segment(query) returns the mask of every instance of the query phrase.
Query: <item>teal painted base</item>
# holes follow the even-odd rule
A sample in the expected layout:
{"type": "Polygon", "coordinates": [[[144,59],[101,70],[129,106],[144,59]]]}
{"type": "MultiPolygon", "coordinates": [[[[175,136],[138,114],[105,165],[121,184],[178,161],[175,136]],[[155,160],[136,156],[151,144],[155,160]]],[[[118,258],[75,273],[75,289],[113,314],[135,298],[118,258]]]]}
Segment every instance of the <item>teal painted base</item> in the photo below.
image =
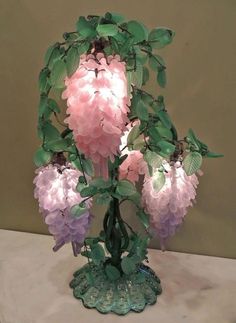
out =
{"type": "Polygon", "coordinates": [[[154,271],[141,263],[136,272],[129,275],[124,275],[116,280],[109,280],[104,271],[104,265],[95,265],[91,262],[74,273],[74,278],[69,285],[72,289],[75,297],[82,300],[85,307],[90,308],[96,308],[99,312],[104,313],[113,312],[120,315],[124,315],[130,311],[142,312],[147,304],[151,305],[156,302],[157,297],[162,291],[159,278],[155,275],[154,271]]]}

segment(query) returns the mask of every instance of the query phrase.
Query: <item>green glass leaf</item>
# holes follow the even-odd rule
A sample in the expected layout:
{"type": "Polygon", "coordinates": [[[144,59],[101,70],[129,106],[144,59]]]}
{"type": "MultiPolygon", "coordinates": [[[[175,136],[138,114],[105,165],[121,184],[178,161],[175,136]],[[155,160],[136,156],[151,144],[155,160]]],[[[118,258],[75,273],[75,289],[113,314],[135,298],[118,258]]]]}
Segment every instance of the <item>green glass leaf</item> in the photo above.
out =
{"type": "Polygon", "coordinates": [[[162,57],[158,55],[155,54],[155,55],[152,54],[149,58],[149,62],[148,60],[149,65],[152,70],[157,71],[161,68],[165,68],[165,63],[162,57]]]}
{"type": "Polygon", "coordinates": [[[127,139],[127,144],[128,146],[133,144],[134,140],[137,139],[140,134],[139,125],[137,125],[133,126],[133,127],[129,133],[127,139]]]}
{"type": "Polygon", "coordinates": [[[87,250],[85,250],[80,253],[82,257],[83,256],[89,258],[91,258],[91,251],[87,250]]]}
{"type": "Polygon", "coordinates": [[[105,271],[107,276],[109,280],[114,281],[120,278],[120,273],[118,269],[116,267],[109,264],[105,267],[105,271]]]}
{"type": "Polygon", "coordinates": [[[99,189],[106,189],[111,187],[112,186],[112,182],[111,179],[105,180],[101,177],[98,177],[94,179],[90,182],[90,186],[93,186],[99,189]]]}
{"type": "Polygon", "coordinates": [[[95,201],[97,204],[102,205],[106,205],[110,203],[111,199],[112,199],[110,194],[107,192],[100,194],[96,196],[95,201]]]}
{"type": "Polygon", "coordinates": [[[176,147],[174,147],[176,146],[172,144],[167,141],[163,140],[159,141],[157,144],[160,148],[162,153],[165,155],[170,155],[174,153],[176,147]]]}
{"type": "Polygon", "coordinates": [[[133,143],[133,150],[139,150],[139,151],[146,146],[146,144],[143,138],[142,137],[138,137],[140,138],[135,139],[133,143]]]}
{"type": "Polygon", "coordinates": [[[82,161],[83,168],[86,174],[87,174],[92,177],[93,175],[94,177],[94,168],[91,160],[87,159],[85,160],[84,158],[82,161]]]}
{"type": "Polygon", "coordinates": [[[208,151],[206,155],[204,156],[210,158],[215,158],[224,157],[224,155],[222,154],[212,152],[208,151]]]}
{"type": "Polygon", "coordinates": [[[48,122],[44,124],[42,128],[45,138],[45,141],[48,142],[53,140],[57,140],[61,139],[61,136],[59,131],[49,122],[48,122]]]}
{"type": "Polygon", "coordinates": [[[61,89],[65,87],[64,81],[67,74],[65,62],[62,60],[60,59],[56,61],[52,68],[50,79],[51,84],[54,88],[61,89]]]}
{"type": "Polygon", "coordinates": [[[132,85],[131,87],[132,79],[132,71],[128,71],[126,72],[127,86],[127,95],[130,96],[132,91],[132,85]]]}
{"type": "Polygon", "coordinates": [[[149,227],[149,215],[147,214],[142,210],[138,210],[136,213],[136,214],[139,218],[141,222],[146,229],[149,227]]]}
{"type": "Polygon", "coordinates": [[[55,44],[51,46],[50,45],[46,52],[44,57],[44,61],[45,65],[48,65],[53,55],[54,50],[58,50],[59,48],[59,46],[58,43],[55,44]]]}
{"type": "Polygon", "coordinates": [[[159,69],[157,73],[157,81],[160,87],[164,88],[166,85],[166,73],[165,69],[159,69]]]}
{"type": "Polygon", "coordinates": [[[148,40],[152,47],[153,48],[157,48],[159,49],[164,47],[172,42],[174,36],[174,32],[172,30],[164,28],[155,28],[149,33],[148,40]]]}
{"type": "Polygon", "coordinates": [[[46,68],[42,70],[41,71],[39,75],[39,89],[40,93],[45,93],[49,90],[50,86],[50,84],[48,80],[49,72],[50,71],[46,68]]]}
{"type": "Polygon", "coordinates": [[[49,109],[54,112],[59,113],[60,113],[60,109],[57,103],[54,99],[49,98],[47,102],[49,109]]]}
{"type": "Polygon", "coordinates": [[[98,189],[96,187],[92,186],[86,186],[88,187],[84,187],[80,192],[81,197],[87,197],[95,195],[98,191],[98,189]]]}
{"type": "Polygon", "coordinates": [[[129,196],[128,199],[129,200],[133,202],[137,207],[140,207],[141,202],[140,204],[141,198],[140,193],[136,191],[136,193],[129,196]]]}
{"type": "Polygon", "coordinates": [[[208,146],[199,140],[195,134],[192,129],[189,129],[188,133],[186,138],[188,143],[189,143],[190,149],[190,150],[195,151],[199,151],[202,155],[206,156],[206,155],[208,151],[208,146]]]}
{"type": "Polygon", "coordinates": [[[147,121],[149,120],[149,116],[147,107],[142,100],[140,100],[137,105],[136,107],[136,111],[137,115],[140,120],[147,121]]]}
{"type": "Polygon", "coordinates": [[[149,150],[150,149],[147,149],[144,155],[144,159],[148,164],[149,165],[153,168],[158,168],[162,165],[163,159],[161,156],[154,152],[149,150]]]}
{"type": "Polygon", "coordinates": [[[202,162],[202,157],[200,153],[196,152],[191,152],[184,158],[183,163],[183,167],[187,175],[189,176],[193,174],[198,170],[200,169],[202,162]]]}
{"type": "Polygon", "coordinates": [[[118,24],[123,22],[125,21],[125,17],[117,13],[112,12],[111,14],[112,18],[113,21],[118,24]]]}
{"type": "Polygon", "coordinates": [[[62,54],[60,50],[60,47],[58,46],[54,48],[52,52],[47,65],[45,66],[48,66],[51,71],[53,67],[53,66],[55,63],[55,62],[61,58],[62,54]]]}
{"type": "Polygon", "coordinates": [[[132,47],[134,48],[136,60],[143,65],[147,62],[148,57],[147,53],[146,53],[142,51],[141,50],[139,45],[137,46],[132,47]]]}
{"type": "Polygon", "coordinates": [[[171,119],[170,118],[167,112],[163,110],[162,110],[158,112],[158,116],[160,120],[165,127],[169,129],[171,129],[172,125],[171,119]]]}
{"type": "Polygon", "coordinates": [[[171,130],[163,126],[159,125],[156,127],[158,131],[161,136],[162,137],[171,141],[172,139],[173,141],[173,135],[171,131],[171,130]]]}
{"type": "Polygon", "coordinates": [[[79,65],[80,59],[79,53],[77,48],[72,46],[68,51],[67,55],[66,62],[67,75],[70,77],[77,69],[79,65]]]}
{"type": "Polygon", "coordinates": [[[141,42],[148,39],[148,33],[147,29],[144,25],[139,22],[135,21],[129,21],[127,24],[127,29],[130,34],[134,37],[134,40],[136,43],[141,42]]]}
{"type": "Polygon", "coordinates": [[[42,117],[46,111],[48,106],[48,99],[46,95],[41,95],[40,98],[38,109],[38,113],[39,117],[42,117]]]}
{"type": "Polygon", "coordinates": [[[91,251],[91,257],[94,263],[98,265],[99,263],[100,265],[100,263],[105,261],[105,253],[103,247],[99,244],[95,244],[97,245],[92,246],[91,251]]]}
{"type": "MultiPolygon", "coordinates": [[[[80,162],[79,158],[78,158],[71,160],[71,157],[70,159],[71,161],[73,166],[74,167],[81,171],[82,171],[81,163],[80,162]]],[[[74,156],[74,154],[71,155],[74,156]]]]}
{"type": "Polygon", "coordinates": [[[100,37],[114,36],[115,35],[118,33],[118,26],[113,24],[99,24],[96,29],[98,34],[99,34],[100,37]]]}
{"type": "Polygon", "coordinates": [[[154,175],[152,180],[152,184],[155,191],[158,192],[161,190],[165,183],[166,179],[166,178],[163,172],[158,170],[154,175]]]}
{"type": "Polygon", "coordinates": [[[96,31],[94,27],[89,21],[84,18],[86,17],[81,16],[77,22],[76,24],[76,28],[79,34],[85,37],[92,37],[96,36],[96,31]]]}
{"type": "Polygon", "coordinates": [[[144,85],[148,82],[149,78],[149,71],[147,67],[145,65],[143,68],[143,76],[142,85],[144,85]]]}
{"type": "Polygon", "coordinates": [[[117,41],[114,37],[110,37],[109,40],[110,38],[111,47],[114,52],[117,53],[120,51],[119,45],[117,41]]]}
{"type": "Polygon", "coordinates": [[[136,68],[132,73],[132,82],[137,88],[141,88],[143,83],[143,67],[141,63],[137,61],[136,62],[136,68]]]}
{"type": "MultiPolygon", "coordinates": [[[[86,183],[86,179],[85,176],[80,176],[79,179],[79,183],[81,183],[85,184],[86,183]]],[[[72,158],[72,160],[73,160],[73,159],[72,158]]]]}
{"type": "Polygon", "coordinates": [[[129,257],[126,257],[126,256],[122,258],[121,265],[122,271],[127,275],[132,274],[136,269],[136,265],[134,261],[129,257]]]}
{"type": "Polygon", "coordinates": [[[156,146],[156,143],[160,141],[162,139],[156,127],[155,126],[151,126],[153,127],[148,128],[148,134],[150,138],[156,146]]]}
{"type": "Polygon", "coordinates": [[[88,51],[90,46],[90,42],[86,41],[82,42],[84,43],[79,44],[77,48],[78,50],[78,52],[80,56],[88,51]]]}
{"type": "Polygon", "coordinates": [[[130,181],[126,180],[122,180],[118,182],[116,190],[116,193],[120,194],[122,196],[130,196],[136,193],[136,189],[134,185],[130,181]]]}
{"type": "Polygon", "coordinates": [[[47,149],[52,150],[54,152],[59,152],[66,151],[66,150],[70,144],[70,142],[65,139],[60,138],[60,139],[50,141],[46,141],[45,145],[47,149]]]}
{"type": "Polygon", "coordinates": [[[70,212],[71,210],[71,214],[75,217],[77,218],[83,215],[87,210],[87,208],[86,207],[82,207],[78,204],[77,204],[73,206],[72,205],[70,212]]]}
{"type": "Polygon", "coordinates": [[[54,153],[50,152],[45,151],[41,146],[36,152],[34,156],[34,162],[37,167],[40,167],[49,163],[50,162],[53,155],[53,154],[54,153]]]}
{"type": "Polygon", "coordinates": [[[76,187],[76,191],[78,191],[80,193],[83,189],[87,187],[88,185],[85,183],[78,182],[77,186],[76,187]]]}

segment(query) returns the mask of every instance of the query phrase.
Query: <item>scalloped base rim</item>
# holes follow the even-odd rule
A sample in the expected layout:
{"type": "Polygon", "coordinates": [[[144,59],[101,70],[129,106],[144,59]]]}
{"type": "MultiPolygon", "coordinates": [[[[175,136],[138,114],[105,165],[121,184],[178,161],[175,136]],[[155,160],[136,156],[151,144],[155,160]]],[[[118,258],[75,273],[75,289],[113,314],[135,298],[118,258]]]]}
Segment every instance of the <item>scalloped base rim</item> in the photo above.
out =
{"type": "Polygon", "coordinates": [[[140,264],[136,272],[129,275],[124,275],[118,279],[113,281],[108,279],[105,273],[103,264],[96,265],[90,262],[74,273],[74,278],[69,285],[73,289],[74,297],[82,300],[85,307],[90,308],[96,308],[99,312],[104,314],[106,313],[113,312],[120,315],[125,315],[130,311],[139,312],[143,311],[146,305],[150,305],[155,304],[157,297],[162,291],[159,278],[155,275],[154,271],[144,264],[140,264]]]}

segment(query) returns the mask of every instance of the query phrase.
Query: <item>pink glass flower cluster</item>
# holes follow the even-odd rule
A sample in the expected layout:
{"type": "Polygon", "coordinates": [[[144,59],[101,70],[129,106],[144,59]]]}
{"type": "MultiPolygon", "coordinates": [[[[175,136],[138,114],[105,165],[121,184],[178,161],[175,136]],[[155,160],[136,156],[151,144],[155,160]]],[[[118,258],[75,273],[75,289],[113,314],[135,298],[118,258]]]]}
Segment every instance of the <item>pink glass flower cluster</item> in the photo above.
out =
{"type": "Polygon", "coordinates": [[[127,113],[129,112],[130,98],[127,92],[127,84],[125,63],[120,61],[119,55],[104,57],[103,53],[99,53],[80,57],[80,64],[76,72],[69,78],[65,80],[66,89],[63,93],[62,97],[67,100],[67,114],[69,115],[65,121],[69,124],[69,128],[73,131],[74,138],[78,149],[84,153],[86,157],[91,158],[94,164],[96,175],[108,178],[108,159],[114,161],[114,155],[119,154],[120,139],[123,133],[126,129],[126,125],[128,121],[127,113]]]}
{"type": "MultiPolygon", "coordinates": [[[[36,170],[36,176],[34,180],[35,187],[34,194],[35,198],[38,199],[40,210],[44,217],[45,223],[48,225],[49,231],[54,237],[56,243],[53,249],[55,252],[66,243],[71,242],[75,256],[79,253],[90,224],[91,218],[90,212],[86,210],[84,214],[77,218],[71,215],[70,211],[72,206],[79,203],[83,200],[80,195],[76,190],[76,186],[78,182],[78,178],[82,175],[78,170],[72,168],[70,164],[64,166],[54,165],[51,164],[45,167],[42,167],[36,170]]],[[[91,207],[91,201],[87,200],[87,208],[91,207]]]]}
{"type": "Polygon", "coordinates": [[[155,178],[155,174],[151,177],[147,175],[145,177],[142,193],[142,201],[146,211],[150,216],[150,230],[153,235],[158,235],[163,249],[164,249],[164,243],[166,239],[174,234],[176,230],[181,224],[187,212],[187,208],[192,205],[192,201],[194,201],[196,196],[196,190],[198,183],[198,179],[196,175],[187,176],[179,161],[172,165],[167,162],[163,164],[166,171],[165,174],[166,180],[164,185],[158,193],[153,187],[153,179],[155,178]]]}

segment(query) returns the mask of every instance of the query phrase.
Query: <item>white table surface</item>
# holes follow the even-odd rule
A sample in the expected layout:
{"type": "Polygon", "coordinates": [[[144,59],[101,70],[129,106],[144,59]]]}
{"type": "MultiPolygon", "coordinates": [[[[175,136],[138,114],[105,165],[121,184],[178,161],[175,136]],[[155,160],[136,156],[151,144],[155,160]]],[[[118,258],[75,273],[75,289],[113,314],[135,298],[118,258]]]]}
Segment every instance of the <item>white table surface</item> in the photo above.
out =
{"type": "Polygon", "coordinates": [[[218,323],[236,323],[236,260],[171,252],[162,252],[155,250],[149,251],[150,265],[156,272],[162,281],[163,293],[159,296],[156,304],[148,307],[141,313],[130,313],[125,316],[118,316],[114,314],[103,315],[92,309],[85,309],[80,301],[74,298],[68,285],[72,277],[73,272],[86,262],[85,258],[80,256],[74,259],[69,244],[56,253],[52,253],[53,239],[49,236],[0,230],[0,323],[103,323],[107,322],[142,323],[218,323]]]}

